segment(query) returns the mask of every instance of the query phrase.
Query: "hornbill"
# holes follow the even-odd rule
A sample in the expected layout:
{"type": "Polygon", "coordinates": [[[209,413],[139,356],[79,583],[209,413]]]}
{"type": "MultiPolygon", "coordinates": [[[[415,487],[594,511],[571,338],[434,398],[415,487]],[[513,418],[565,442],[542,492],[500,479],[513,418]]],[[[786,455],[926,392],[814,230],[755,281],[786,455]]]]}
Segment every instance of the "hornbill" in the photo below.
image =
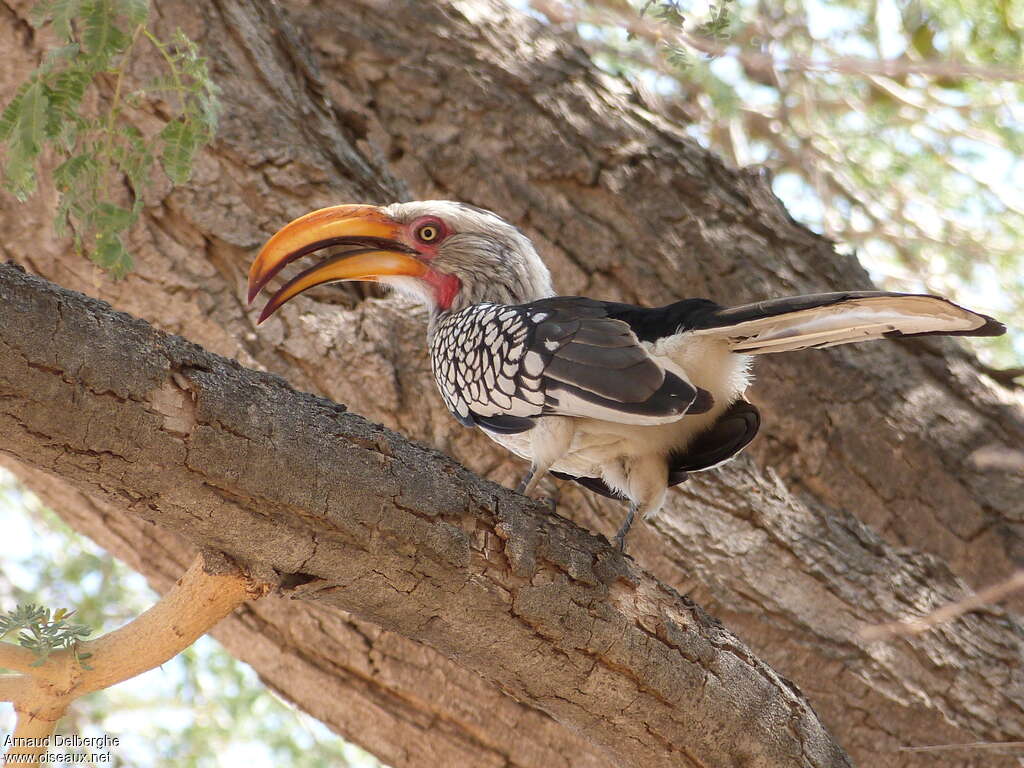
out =
{"type": "Polygon", "coordinates": [[[589,298],[554,295],[549,272],[529,239],[518,229],[490,211],[451,201],[420,201],[383,206],[341,205],[312,212],[287,224],[267,242],[249,272],[249,302],[290,262],[334,245],[346,250],[317,262],[275,292],[258,318],[261,323],[289,300],[313,286],[336,281],[377,281],[421,301],[430,311],[427,338],[435,381],[448,410],[465,426],[478,427],[493,440],[532,463],[519,491],[531,495],[546,472],[572,479],[597,493],[629,500],[629,512],[614,538],[620,550],[634,518],[654,515],[662,508],[668,488],[685,480],[688,473],[712,468],[735,456],[751,441],[761,424],[758,409],[741,397],[750,381],[751,356],[876,339],[934,334],[988,336],[1005,333],[1002,323],[936,296],[870,291],[837,292],[780,298],[729,308],[697,297],[654,308],[589,298]]]}

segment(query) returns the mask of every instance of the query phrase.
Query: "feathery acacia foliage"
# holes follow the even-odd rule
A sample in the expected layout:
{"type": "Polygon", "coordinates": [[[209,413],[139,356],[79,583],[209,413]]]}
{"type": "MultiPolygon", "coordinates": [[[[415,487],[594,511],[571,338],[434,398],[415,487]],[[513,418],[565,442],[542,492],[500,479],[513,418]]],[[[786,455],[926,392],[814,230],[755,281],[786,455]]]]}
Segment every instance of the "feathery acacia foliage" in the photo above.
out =
{"type": "Polygon", "coordinates": [[[78,249],[87,252],[93,261],[119,278],[131,269],[131,260],[122,236],[137,219],[143,207],[143,195],[156,161],[175,185],[188,181],[196,151],[213,138],[218,118],[217,88],[195,44],[179,30],[167,41],[160,40],[148,27],[149,0],[42,0],[33,7],[32,20],[37,27],[48,25],[60,42],[30,76],[0,116],[0,144],[4,151],[3,175],[6,189],[23,202],[36,190],[39,160],[46,146],[62,161],[52,175],[60,197],[55,226],[60,235],[70,232],[78,249]],[[159,94],[176,110],[158,135],[148,137],[126,119],[125,110],[159,94]],[[141,44],[154,45],[168,70],[165,75],[129,91],[127,69],[133,55],[141,44]],[[85,97],[90,88],[102,90],[104,107],[95,113],[85,108],[85,97]],[[126,197],[117,195],[122,177],[129,191],[126,197]]]}
{"type": "MultiPolygon", "coordinates": [[[[38,657],[32,666],[41,666],[53,651],[66,648],[75,649],[79,641],[91,634],[92,630],[85,625],[72,623],[67,621],[74,612],[66,609],[59,609],[51,613],[50,609],[30,603],[18,604],[14,610],[0,615],[0,639],[13,632],[19,632],[18,641],[21,646],[33,652],[38,657]]],[[[84,662],[91,654],[85,653],[79,654],[76,649],[75,656],[84,667],[89,668],[84,662]]]]}

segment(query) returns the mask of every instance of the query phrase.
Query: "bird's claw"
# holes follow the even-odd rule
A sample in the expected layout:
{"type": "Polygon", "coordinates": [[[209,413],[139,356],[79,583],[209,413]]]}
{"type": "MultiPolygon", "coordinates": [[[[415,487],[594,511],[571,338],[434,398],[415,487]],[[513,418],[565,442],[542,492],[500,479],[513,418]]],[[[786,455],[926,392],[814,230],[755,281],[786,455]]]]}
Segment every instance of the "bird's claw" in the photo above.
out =
{"type": "Polygon", "coordinates": [[[554,495],[537,495],[527,497],[542,504],[546,507],[548,512],[552,514],[556,512],[557,508],[557,497],[554,495]]]}
{"type": "Polygon", "coordinates": [[[516,488],[516,492],[534,499],[543,503],[547,506],[550,513],[554,513],[557,508],[558,489],[553,495],[543,495],[538,493],[539,489],[537,483],[533,482],[535,477],[539,480],[541,476],[537,474],[537,469],[532,466],[530,470],[516,488]]]}

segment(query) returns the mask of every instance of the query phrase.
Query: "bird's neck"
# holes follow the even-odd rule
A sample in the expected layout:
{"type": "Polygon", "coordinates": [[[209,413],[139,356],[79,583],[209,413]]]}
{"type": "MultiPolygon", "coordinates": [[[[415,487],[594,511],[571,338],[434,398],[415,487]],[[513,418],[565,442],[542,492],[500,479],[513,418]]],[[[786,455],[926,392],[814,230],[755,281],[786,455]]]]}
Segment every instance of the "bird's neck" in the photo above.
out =
{"type": "Polygon", "coordinates": [[[477,293],[473,300],[457,296],[446,309],[435,304],[431,308],[428,325],[428,343],[433,344],[437,328],[447,319],[472,307],[482,304],[488,304],[506,306],[523,304],[536,300],[554,295],[553,290],[537,291],[535,296],[525,297],[516,292],[510,291],[506,286],[496,285],[485,291],[477,293]]]}
{"type": "Polygon", "coordinates": [[[481,304],[491,304],[497,302],[483,301],[457,306],[453,305],[450,309],[442,309],[434,307],[430,313],[428,322],[427,335],[428,345],[431,349],[435,341],[438,329],[444,325],[447,320],[471,307],[481,304]]]}
{"type": "Polygon", "coordinates": [[[537,263],[532,270],[501,270],[482,271],[466,269],[460,272],[457,279],[458,287],[444,302],[439,300],[439,295],[435,290],[435,299],[430,305],[430,319],[428,329],[428,338],[432,343],[436,327],[446,317],[457,314],[469,308],[480,304],[519,305],[554,295],[549,273],[542,263],[534,256],[537,263]]]}

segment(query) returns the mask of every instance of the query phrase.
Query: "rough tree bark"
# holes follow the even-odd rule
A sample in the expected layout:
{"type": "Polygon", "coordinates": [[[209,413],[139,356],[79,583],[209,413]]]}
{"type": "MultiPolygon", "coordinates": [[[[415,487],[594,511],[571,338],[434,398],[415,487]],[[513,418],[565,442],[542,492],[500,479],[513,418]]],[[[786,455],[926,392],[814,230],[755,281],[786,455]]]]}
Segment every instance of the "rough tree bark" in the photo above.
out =
{"type": "MultiPolygon", "coordinates": [[[[158,185],[133,240],[137,272],[115,285],[50,235],[52,190],[26,206],[3,203],[0,253],[65,286],[89,293],[251,367],[264,368],[454,456],[478,473],[508,485],[523,468],[485,440],[453,423],[434,394],[422,348],[422,314],[395,300],[368,299],[355,291],[327,291],[295,301],[257,334],[243,303],[243,275],[255,247],[283,221],[323,204],[415,197],[457,198],[497,210],[534,237],[563,291],[654,304],[693,294],[731,303],[771,295],[869,285],[860,266],[790,220],[759,173],[732,170],[651,111],[624,84],[599,74],[572,43],[495,2],[287,2],[276,5],[215,0],[199,3],[161,2],[156,10],[202,43],[225,94],[227,110],[219,136],[184,190],[158,185]]],[[[1018,739],[1024,737],[1024,678],[1019,620],[997,609],[976,613],[923,638],[868,644],[857,635],[860,626],[919,612],[1007,575],[1022,558],[1024,477],[977,466],[970,457],[982,447],[1020,446],[1024,432],[1019,400],[980,375],[973,359],[954,342],[926,340],[787,355],[761,361],[752,397],[765,411],[765,427],[746,458],[674,491],[664,517],[630,542],[634,558],[666,584],[693,595],[802,690],[854,761],[886,766],[925,764],[899,746],[1018,739]]],[[[610,765],[608,754],[425,646],[331,608],[267,599],[224,622],[217,635],[233,653],[253,664],[268,684],[394,765],[610,765]]],[[[186,540],[21,463],[15,468],[71,522],[163,587],[193,555],[186,540]]],[[[40,57],[42,41],[25,24],[27,2],[0,2],[0,44],[9,54],[0,79],[3,97],[40,57]]],[[[621,511],[566,485],[559,512],[593,530],[611,533],[621,511]]],[[[1006,754],[953,751],[927,755],[930,765],[1015,764],[1006,754]]],[[[143,129],[153,124],[156,104],[133,115],[143,129]]]]}

